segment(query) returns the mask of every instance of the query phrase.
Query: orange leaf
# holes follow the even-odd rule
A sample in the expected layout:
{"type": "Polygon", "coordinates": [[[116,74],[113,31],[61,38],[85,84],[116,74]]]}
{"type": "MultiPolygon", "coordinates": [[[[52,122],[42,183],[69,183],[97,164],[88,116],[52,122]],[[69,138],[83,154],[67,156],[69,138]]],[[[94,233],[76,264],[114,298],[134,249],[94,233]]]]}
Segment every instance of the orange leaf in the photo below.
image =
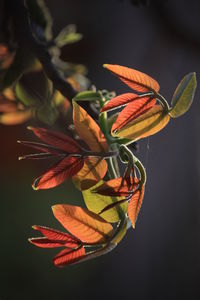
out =
{"type": "Polygon", "coordinates": [[[20,111],[11,112],[0,115],[0,123],[6,125],[15,125],[20,124],[25,122],[29,119],[30,119],[32,115],[32,111],[30,110],[22,111],[18,110],[20,111]]]}
{"type": "Polygon", "coordinates": [[[112,225],[107,222],[96,214],[83,208],[76,206],[69,205],[56,205],[52,207],[54,215],[63,226],[72,234],[80,239],[81,241],[92,244],[96,244],[106,242],[107,238],[112,234],[113,229],[112,225]]]}
{"type": "Polygon", "coordinates": [[[28,127],[28,129],[33,131],[33,132],[39,139],[48,144],[57,148],[64,150],[65,152],[72,153],[80,153],[81,149],[77,142],[75,141],[71,138],[62,133],[50,130],[48,130],[44,128],[38,128],[28,127]]]}
{"type": "Polygon", "coordinates": [[[133,227],[134,228],[135,228],[135,224],[141,207],[144,195],[144,184],[141,189],[137,191],[134,194],[131,199],[129,203],[128,210],[128,215],[133,227]]]}
{"type": "Polygon", "coordinates": [[[136,177],[132,183],[132,186],[130,187],[127,182],[127,181],[121,177],[119,178],[112,179],[104,183],[100,186],[95,189],[94,192],[95,192],[102,195],[114,197],[117,196],[126,196],[131,194],[131,193],[138,183],[138,179],[136,177]]]}
{"type": "Polygon", "coordinates": [[[101,112],[109,111],[114,109],[119,108],[122,106],[124,106],[138,99],[140,99],[140,96],[138,94],[130,93],[126,93],[115,97],[108,101],[106,105],[101,109],[101,112]]]}
{"type": "Polygon", "coordinates": [[[88,189],[93,186],[102,179],[103,179],[107,171],[107,164],[104,158],[89,157],[89,158],[84,159],[84,165],[82,169],[73,177],[73,181],[77,188],[81,189],[79,190],[84,190],[88,189]]]}
{"type": "Polygon", "coordinates": [[[44,173],[35,179],[32,186],[35,190],[42,189],[47,189],[52,188],[64,182],[64,181],[78,173],[78,172],[83,166],[84,162],[82,158],[78,157],[69,157],[71,156],[61,159],[61,160],[55,164],[44,173]]]}
{"type": "Polygon", "coordinates": [[[97,124],[84,109],[75,102],[73,102],[73,116],[74,124],[76,128],[76,130],[80,137],[89,147],[92,151],[100,152],[104,152],[108,150],[108,146],[107,145],[106,140],[100,128],[97,124]]]}
{"type": "Polygon", "coordinates": [[[139,71],[126,67],[117,65],[105,64],[104,67],[111,71],[113,73],[117,76],[126,84],[131,88],[136,91],[139,92],[150,92],[148,91],[158,92],[160,88],[159,83],[149,76],[139,71]]]}
{"type": "Polygon", "coordinates": [[[60,267],[62,267],[69,264],[72,264],[79,261],[80,260],[85,256],[85,251],[84,247],[80,247],[82,248],[74,249],[65,249],[60,252],[55,256],[53,261],[55,266],[60,267]]]}
{"type": "Polygon", "coordinates": [[[32,244],[38,247],[43,248],[53,248],[62,247],[64,246],[61,242],[57,241],[50,240],[44,237],[39,237],[37,238],[31,238],[30,237],[29,242],[32,244]]]}
{"type": "Polygon", "coordinates": [[[155,105],[156,101],[156,99],[153,99],[149,97],[143,97],[132,102],[126,106],[118,116],[115,122],[112,127],[112,131],[118,130],[120,129],[132,120],[138,117],[149,110],[151,108],[155,105]]]}

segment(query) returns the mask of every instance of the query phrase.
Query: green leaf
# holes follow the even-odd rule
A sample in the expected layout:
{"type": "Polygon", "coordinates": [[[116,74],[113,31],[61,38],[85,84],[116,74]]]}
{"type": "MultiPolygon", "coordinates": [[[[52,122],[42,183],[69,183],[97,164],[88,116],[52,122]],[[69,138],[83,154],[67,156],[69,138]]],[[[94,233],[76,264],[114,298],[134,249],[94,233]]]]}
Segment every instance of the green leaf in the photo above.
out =
{"type": "Polygon", "coordinates": [[[58,117],[58,113],[59,115],[57,108],[51,105],[51,104],[47,104],[38,108],[36,114],[37,118],[42,122],[47,125],[53,125],[58,117]]]}
{"type": "Polygon", "coordinates": [[[171,102],[172,108],[170,111],[170,116],[174,118],[178,117],[182,115],[187,111],[188,111],[193,101],[194,96],[197,85],[196,78],[196,73],[189,73],[181,81],[176,89],[171,102]]]}
{"type": "Polygon", "coordinates": [[[83,91],[85,92],[81,92],[76,95],[73,99],[73,100],[78,101],[99,101],[101,98],[101,96],[99,92],[89,91],[83,91]]]}
{"type": "MultiPolygon", "coordinates": [[[[89,189],[82,192],[85,203],[88,209],[93,212],[98,214],[99,213],[107,206],[124,198],[120,197],[113,197],[100,195],[93,192],[97,187],[103,184],[103,181],[101,181],[90,189],[89,189]]],[[[128,203],[124,203],[122,204],[114,207],[101,214],[101,218],[102,216],[106,221],[114,223],[119,221],[120,219],[118,211],[118,209],[120,206],[124,213],[127,213],[128,205],[128,203]]]]}
{"type": "Polygon", "coordinates": [[[33,93],[32,95],[26,86],[24,86],[22,82],[18,81],[15,88],[15,92],[18,99],[18,100],[26,106],[31,106],[36,104],[37,102],[38,104],[38,98],[36,97],[34,97],[33,93]]]}
{"type": "Polygon", "coordinates": [[[55,39],[56,40],[54,40],[58,47],[63,47],[64,45],[71,44],[77,42],[82,39],[82,35],[81,34],[76,32],[76,26],[73,24],[69,24],[71,25],[68,25],[64,28],[61,31],[55,39]]]}

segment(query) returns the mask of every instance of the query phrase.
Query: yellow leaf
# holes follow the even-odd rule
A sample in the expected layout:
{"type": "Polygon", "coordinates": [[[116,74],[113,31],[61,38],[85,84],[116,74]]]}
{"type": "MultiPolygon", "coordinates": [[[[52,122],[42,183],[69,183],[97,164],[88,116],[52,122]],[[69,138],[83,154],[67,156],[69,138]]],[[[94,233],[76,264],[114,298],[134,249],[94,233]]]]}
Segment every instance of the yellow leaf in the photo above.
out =
{"type": "MultiPolygon", "coordinates": [[[[96,186],[92,188],[82,192],[84,200],[86,205],[89,210],[95,213],[97,213],[101,212],[104,208],[113,203],[125,198],[126,197],[114,197],[101,195],[93,192],[97,187],[103,184],[103,181],[100,181],[96,186]]],[[[119,221],[120,219],[118,211],[119,207],[123,210],[124,213],[127,213],[128,206],[127,202],[120,205],[114,207],[102,213],[101,215],[106,221],[114,223],[119,221]]]]}
{"type": "Polygon", "coordinates": [[[0,117],[0,123],[6,125],[15,125],[20,124],[25,122],[29,119],[30,119],[32,115],[32,111],[31,110],[27,110],[25,111],[19,111],[7,113],[2,114],[0,117]]]}
{"type": "Polygon", "coordinates": [[[135,119],[122,128],[118,131],[117,132],[113,132],[113,135],[116,136],[126,138],[134,141],[154,134],[158,132],[165,127],[168,123],[170,119],[170,116],[164,111],[162,106],[160,105],[155,105],[154,107],[144,114],[135,119]]]}
{"type": "Polygon", "coordinates": [[[103,218],[88,210],[80,207],[66,204],[67,205],[56,205],[52,207],[53,213],[60,223],[72,234],[78,238],[83,242],[91,244],[95,244],[102,243],[106,242],[108,238],[112,235],[113,229],[112,225],[105,221],[103,218]]]}
{"type": "Polygon", "coordinates": [[[73,104],[73,116],[74,124],[76,128],[77,132],[82,140],[87,144],[92,151],[101,152],[105,152],[109,149],[107,145],[106,140],[100,128],[97,124],[84,109],[80,106],[74,101],[73,104]]]}
{"type": "Polygon", "coordinates": [[[85,190],[90,188],[93,186],[102,179],[103,179],[107,171],[107,164],[104,158],[89,157],[84,160],[84,165],[82,169],[74,176],[73,177],[73,181],[76,187],[81,190],[85,190]]]}

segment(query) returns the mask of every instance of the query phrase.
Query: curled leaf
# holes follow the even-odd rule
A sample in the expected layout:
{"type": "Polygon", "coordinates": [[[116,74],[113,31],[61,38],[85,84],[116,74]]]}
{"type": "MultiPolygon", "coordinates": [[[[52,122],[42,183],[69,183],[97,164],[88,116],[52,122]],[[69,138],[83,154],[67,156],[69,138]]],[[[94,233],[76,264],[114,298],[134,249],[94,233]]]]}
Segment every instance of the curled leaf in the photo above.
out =
{"type": "Polygon", "coordinates": [[[137,190],[133,195],[129,203],[128,208],[128,215],[133,227],[134,228],[135,228],[135,224],[141,207],[144,195],[144,185],[140,188],[142,189],[137,190]]]}

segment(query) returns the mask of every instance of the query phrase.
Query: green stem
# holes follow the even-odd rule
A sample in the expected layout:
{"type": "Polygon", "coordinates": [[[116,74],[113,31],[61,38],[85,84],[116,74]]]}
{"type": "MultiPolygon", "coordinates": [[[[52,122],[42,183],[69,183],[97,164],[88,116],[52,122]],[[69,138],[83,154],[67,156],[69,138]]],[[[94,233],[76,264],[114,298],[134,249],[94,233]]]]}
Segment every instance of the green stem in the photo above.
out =
{"type": "Polygon", "coordinates": [[[159,101],[166,111],[167,112],[169,112],[170,108],[170,107],[167,101],[161,94],[158,93],[154,95],[156,96],[156,97],[159,101]]]}

